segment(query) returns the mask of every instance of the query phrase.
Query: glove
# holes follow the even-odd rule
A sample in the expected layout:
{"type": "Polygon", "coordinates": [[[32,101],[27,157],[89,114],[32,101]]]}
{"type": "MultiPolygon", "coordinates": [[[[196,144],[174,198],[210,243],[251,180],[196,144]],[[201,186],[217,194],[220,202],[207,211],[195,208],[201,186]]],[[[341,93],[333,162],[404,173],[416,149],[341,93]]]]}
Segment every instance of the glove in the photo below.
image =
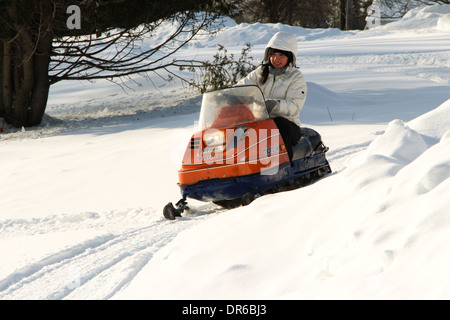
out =
{"type": "Polygon", "coordinates": [[[270,99],[265,101],[266,105],[266,108],[269,114],[278,106],[278,101],[276,100],[270,99]]]}

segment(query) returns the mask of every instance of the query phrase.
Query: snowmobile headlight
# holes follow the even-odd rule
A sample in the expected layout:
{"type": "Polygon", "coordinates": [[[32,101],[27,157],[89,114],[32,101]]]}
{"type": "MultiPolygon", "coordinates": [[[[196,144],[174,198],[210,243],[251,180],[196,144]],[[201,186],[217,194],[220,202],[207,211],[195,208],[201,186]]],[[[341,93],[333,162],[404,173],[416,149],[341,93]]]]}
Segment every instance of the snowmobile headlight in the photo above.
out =
{"type": "Polygon", "coordinates": [[[223,145],[225,142],[224,135],[223,131],[213,129],[215,130],[209,130],[204,132],[203,139],[205,143],[207,146],[214,145],[223,145]]]}

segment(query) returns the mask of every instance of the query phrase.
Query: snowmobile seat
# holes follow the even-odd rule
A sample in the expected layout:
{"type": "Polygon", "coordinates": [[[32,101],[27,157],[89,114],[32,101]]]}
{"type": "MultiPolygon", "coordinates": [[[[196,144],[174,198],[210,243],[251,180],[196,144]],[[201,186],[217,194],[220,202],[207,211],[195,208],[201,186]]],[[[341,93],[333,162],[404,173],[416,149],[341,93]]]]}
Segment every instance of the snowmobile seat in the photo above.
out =
{"type": "Polygon", "coordinates": [[[311,154],[321,144],[322,140],[320,134],[316,131],[310,128],[302,127],[301,130],[301,137],[298,143],[292,147],[293,155],[293,159],[291,160],[296,160],[307,156],[311,154]]]}

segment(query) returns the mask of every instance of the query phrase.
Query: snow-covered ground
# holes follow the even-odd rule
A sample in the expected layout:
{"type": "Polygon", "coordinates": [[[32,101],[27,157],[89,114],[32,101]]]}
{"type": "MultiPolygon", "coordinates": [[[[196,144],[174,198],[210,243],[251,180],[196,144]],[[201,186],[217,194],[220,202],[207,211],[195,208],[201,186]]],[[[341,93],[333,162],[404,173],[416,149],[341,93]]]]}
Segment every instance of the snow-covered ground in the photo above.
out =
{"type": "Polygon", "coordinates": [[[260,62],[265,44],[275,32],[282,30],[295,33],[299,41],[299,66],[308,82],[308,98],[301,115],[302,123],[319,131],[330,150],[327,155],[334,173],[309,187],[259,198],[249,206],[226,211],[209,204],[191,201],[196,213],[174,221],[165,221],[162,215],[163,205],[180,199],[176,178],[182,154],[197,121],[201,97],[175,83],[162,82],[158,77],[126,91],[108,82],[84,83],[63,82],[52,87],[46,119],[40,127],[0,134],[0,299],[450,299],[450,40],[450,9],[448,5],[415,10],[400,21],[375,30],[344,32],[334,29],[306,29],[277,24],[237,24],[230,22],[215,38],[191,44],[179,54],[184,56],[211,59],[219,43],[238,55],[247,42],[253,44],[252,54],[256,65],[260,62]]]}

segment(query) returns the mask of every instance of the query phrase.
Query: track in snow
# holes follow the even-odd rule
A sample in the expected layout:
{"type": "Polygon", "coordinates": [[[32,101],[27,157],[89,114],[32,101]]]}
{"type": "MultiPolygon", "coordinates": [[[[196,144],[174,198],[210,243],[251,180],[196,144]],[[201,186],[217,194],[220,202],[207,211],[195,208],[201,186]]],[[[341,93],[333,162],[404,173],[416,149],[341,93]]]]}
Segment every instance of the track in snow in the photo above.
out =
{"type": "Polygon", "coordinates": [[[71,227],[82,229],[88,223],[93,223],[95,228],[109,228],[118,229],[120,224],[125,224],[122,230],[117,230],[106,233],[65,248],[24,266],[0,280],[0,299],[108,299],[129,283],[134,277],[148,262],[158,250],[167,244],[181,231],[211,216],[207,214],[214,211],[218,208],[213,205],[204,205],[194,214],[182,218],[175,222],[165,221],[160,211],[131,210],[127,212],[113,212],[102,215],[93,214],[94,218],[85,217],[86,221],[82,221],[75,215],[66,217],[66,223],[57,223],[57,218],[37,219],[30,221],[23,220],[0,222],[0,228],[3,236],[14,233],[37,235],[43,232],[63,232],[71,227]],[[131,223],[126,223],[127,218],[137,224],[141,223],[147,217],[154,217],[151,222],[136,228],[130,227],[131,223]]]}

